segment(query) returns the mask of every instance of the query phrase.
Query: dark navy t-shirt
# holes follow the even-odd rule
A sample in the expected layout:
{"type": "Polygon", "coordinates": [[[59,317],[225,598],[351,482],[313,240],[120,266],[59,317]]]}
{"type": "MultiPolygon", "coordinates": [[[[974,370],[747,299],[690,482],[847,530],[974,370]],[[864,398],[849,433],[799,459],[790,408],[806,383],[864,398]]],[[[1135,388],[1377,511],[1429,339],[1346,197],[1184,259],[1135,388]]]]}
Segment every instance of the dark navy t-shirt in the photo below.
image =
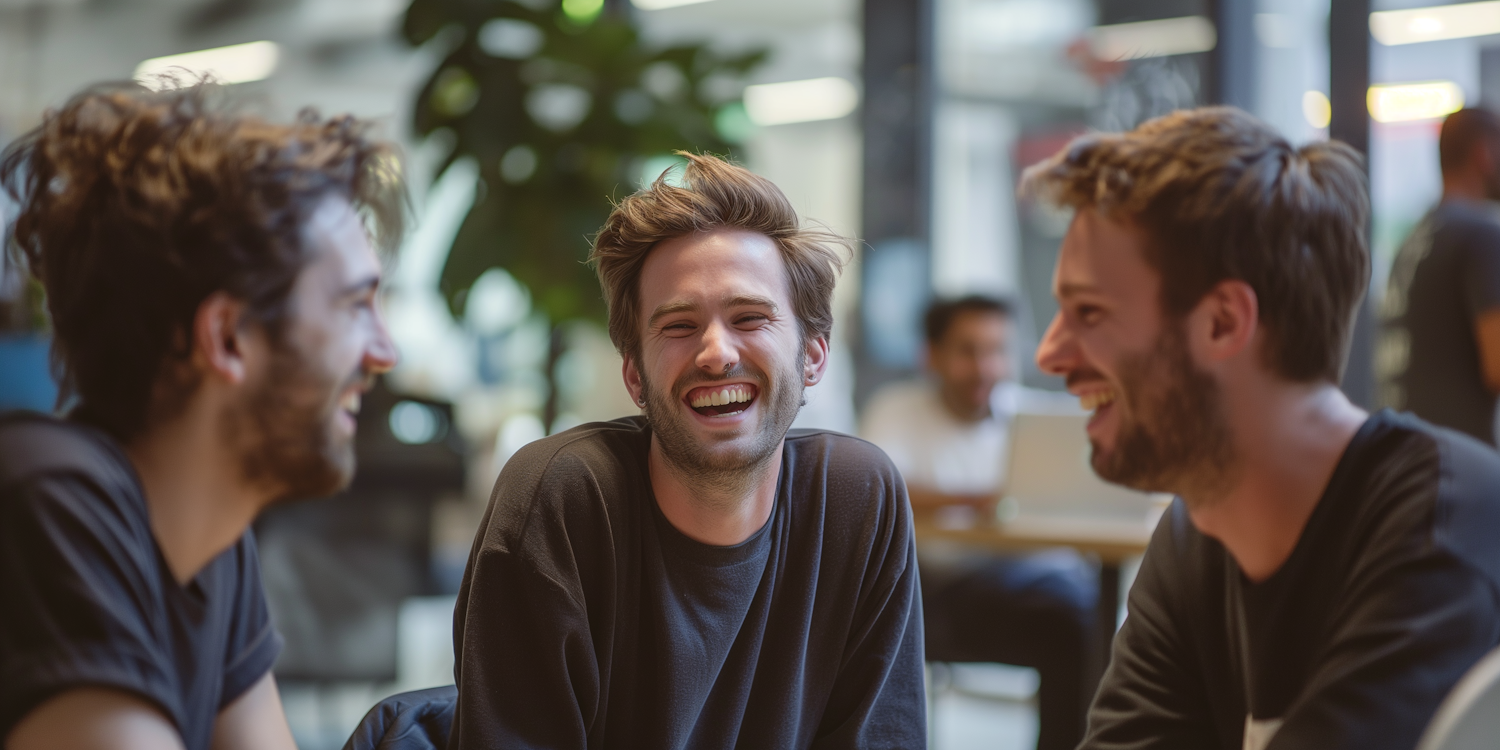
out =
{"type": "Polygon", "coordinates": [[[175,581],[153,538],[141,485],[128,459],[114,440],[93,427],[28,413],[0,418],[0,738],[5,738],[28,713],[50,698],[74,688],[93,686],[124,690],[157,705],[175,724],[187,750],[209,748],[216,714],[270,671],[282,641],[271,625],[261,585],[254,541],[249,531],[233,546],[213,559],[185,587],[175,581]]]}
{"type": "Polygon", "coordinates": [[[1129,615],[1116,639],[1113,658],[1093,705],[1084,750],[1161,750],[1262,747],[1268,750],[1410,750],[1455,682],[1500,639],[1500,454],[1465,436],[1389,410],[1371,415],[1348,446],[1287,561],[1265,581],[1250,583],[1223,545],[1198,531],[1179,499],[1156,530],[1128,599],[1129,615]]]}
{"type": "Polygon", "coordinates": [[[1381,303],[1383,326],[1375,352],[1380,405],[1410,412],[1432,423],[1460,431],[1493,445],[1496,396],[1486,385],[1482,371],[1475,328],[1476,317],[1500,306],[1500,204],[1452,200],[1443,202],[1422,220],[1404,243],[1392,265],[1387,292],[1381,303]]]}

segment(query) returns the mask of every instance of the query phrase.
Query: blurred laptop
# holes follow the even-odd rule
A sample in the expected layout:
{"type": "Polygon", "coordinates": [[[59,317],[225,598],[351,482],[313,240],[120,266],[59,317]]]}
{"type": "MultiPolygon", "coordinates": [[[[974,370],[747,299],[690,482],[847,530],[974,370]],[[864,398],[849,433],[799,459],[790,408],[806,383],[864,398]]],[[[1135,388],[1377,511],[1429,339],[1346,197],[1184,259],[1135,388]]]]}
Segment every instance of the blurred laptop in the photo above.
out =
{"type": "Polygon", "coordinates": [[[1170,495],[1139,492],[1105,482],[1096,475],[1090,463],[1091,447],[1086,433],[1087,414],[1023,413],[1015,414],[1012,422],[1008,452],[1008,479],[1001,505],[1001,518],[1008,526],[1021,527],[1092,530],[1104,535],[1114,531],[1135,534],[1152,529],[1170,500],[1170,495]]]}

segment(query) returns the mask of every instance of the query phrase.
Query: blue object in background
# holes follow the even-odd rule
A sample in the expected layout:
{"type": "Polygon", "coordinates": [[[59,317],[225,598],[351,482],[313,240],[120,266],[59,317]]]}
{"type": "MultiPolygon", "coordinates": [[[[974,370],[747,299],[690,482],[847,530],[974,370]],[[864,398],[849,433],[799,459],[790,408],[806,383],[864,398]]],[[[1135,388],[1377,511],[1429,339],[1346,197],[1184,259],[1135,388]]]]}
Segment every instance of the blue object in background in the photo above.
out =
{"type": "Polygon", "coordinates": [[[50,338],[38,335],[0,334],[0,411],[16,409],[28,409],[43,412],[53,412],[59,390],[50,373],[49,360],[50,338]]]}

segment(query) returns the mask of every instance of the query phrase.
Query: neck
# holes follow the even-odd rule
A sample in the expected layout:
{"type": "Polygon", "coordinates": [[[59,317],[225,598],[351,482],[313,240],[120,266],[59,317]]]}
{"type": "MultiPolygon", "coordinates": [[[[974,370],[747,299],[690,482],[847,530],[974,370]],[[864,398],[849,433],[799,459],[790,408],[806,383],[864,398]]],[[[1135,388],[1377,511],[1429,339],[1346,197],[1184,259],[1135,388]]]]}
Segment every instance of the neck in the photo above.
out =
{"type": "Polygon", "coordinates": [[[126,452],[142,481],[152,532],[175,579],[182,585],[191,580],[207,563],[239,540],[256,515],[272,499],[266,491],[250,487],[240,479],[242,474],[237,455],[226,446],[221,422],[207,414],[208,408],[190,408],[177,418],[152,428],[126,446],[126,452]]]}
{"type": "Polygon", "coordinates": [[[1484,201],[1489,199],[1483,177],[1477,174],[1467,174],[1451,175],[1443,177],[1442,201],[1484,201]]]}
{"type": "Polygon", "coordinates": [[[730,480],[704,478],[682,470],[667,458],[653,434],[648,460],[649,474],[658,506],[671,524],[686,536],[705,544],[722,546],[739,545],[767,523],[774,505],[784,443],[779,443],[771,456],[743,474],[730,480]]]}
{"type": "Polygon", "coordinates": [[[978,422],[991,416],[991,407],[988,401],[977,406],[963,396],[952,393],[947,387],[940,387],[939,392],[942,403],[950,415],[961,422],[978,422]]]}
{"type": "Polygon", "coordinates": [[[1368,415],[1353,404],[1332,384],[1293,385],[1265,383],[1261,393],[1245,393],[1226,401],[1237,463],[1233,482],[1216,498],[1196,498],[1184,495],[1193,523],[1201,532],[1223,543],[1247,578],[1256,583],[1266,580],[1282,566],[1293,551],[1311,515],[1320,500],[1343,453],[1368,415]]]}

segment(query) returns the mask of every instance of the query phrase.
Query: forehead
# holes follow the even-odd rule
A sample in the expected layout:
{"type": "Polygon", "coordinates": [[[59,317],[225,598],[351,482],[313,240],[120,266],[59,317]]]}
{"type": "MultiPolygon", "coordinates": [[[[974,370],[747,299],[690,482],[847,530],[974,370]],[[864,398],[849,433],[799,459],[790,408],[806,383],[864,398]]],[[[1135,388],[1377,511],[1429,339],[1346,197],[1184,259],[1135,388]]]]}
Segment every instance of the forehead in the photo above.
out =
{"type": "Polygon", "coordinates": [[[379,272],[380,262],[360,217],[346,198],[332,195],[322,199],[302,228],[302,240],[309,259],[302,275],[312,281],[326,281],[330,283],[348,283],[379,272]]]}
{"type": "Polygon", "coordinates": [[[743,296],[766,297],[785,307],[789,304],[789,288],[784,262],[777,242],[762,234],[741,230],[721,229],[665,240],[653,248],[642,267],[639,292],[644,314],[649,317],[654,309],[664,304],[684,302],[704,306],[743,296]]]}
{"type": "Polygon", "coordinates": [[[1091,208],[1078,209],[1062,242],[1054,280],[1054,293],[1061,299],[1085,293],[1096,294],[1120,300],[1143,300],[1155,302],[1160,284],[1159,274],[1146,260],[1146,235],[1143,229],[1131,222],[1113,219],[1091,208]]]}
{"type": "Polygon", "coordinates": [[[1004,338],[1009,331],[1010,321],[1006,315],[992,310],[964,310],[954,314],[939,342],[962,343],[980,339],[1004,338]]]}

